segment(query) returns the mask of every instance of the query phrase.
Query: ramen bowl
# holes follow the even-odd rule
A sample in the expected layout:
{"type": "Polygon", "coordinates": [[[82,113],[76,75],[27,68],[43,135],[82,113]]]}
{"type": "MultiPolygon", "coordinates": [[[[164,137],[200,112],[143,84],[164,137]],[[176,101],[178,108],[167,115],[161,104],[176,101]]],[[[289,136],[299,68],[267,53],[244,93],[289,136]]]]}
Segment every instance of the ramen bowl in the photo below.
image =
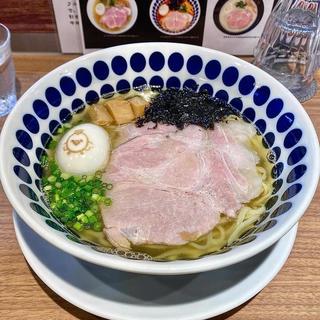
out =
{"type": "Polygon", "coordinates": [[[105,49],[80,57],[61,66],[49,73],[33,85],[20,99],[4,125],[1,136],[0,151],[0,164],[1,182],[9,200],[21,218],[39,235],[60,249],[81,259],[103,266],[131,272],[154,274],[183,274],[194,273],[221,268],[244,260],[264,250],[276,242],[294,226],[303,215],[312,199],[317,186],[319,175],[319,144],[315,130],[305,110],[290,92],[276,80],[258,68],[233,56],[206,48],[182,44],[166,43],[139,43],[105,49]],[[160,87],[195,88],[227,101],[258,128],[264,140],[273,151],[274,156],[271,174],[274,178],[273,193],[266,205],[267,211],[252,228],[231,245],[216,253],[194,260],[180,260],[169,262],[148,261],[138,254],[129,256],[126,251],[118,251],[116,256],[112,251],[80,239],[53,216],[43,194],[40,183],[42,172],[40,162],[41,156],[46,150],[48,143],[58,128],[86,103],[95,102],[101,96],[115,91],[128,90],[145,84],[160,87]]]}

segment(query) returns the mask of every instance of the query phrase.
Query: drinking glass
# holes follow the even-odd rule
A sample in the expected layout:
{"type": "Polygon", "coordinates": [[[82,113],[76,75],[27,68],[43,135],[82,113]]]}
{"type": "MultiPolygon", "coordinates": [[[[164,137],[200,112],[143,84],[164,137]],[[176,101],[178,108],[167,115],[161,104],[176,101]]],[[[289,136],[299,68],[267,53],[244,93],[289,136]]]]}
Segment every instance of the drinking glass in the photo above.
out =
{"type": "Polygon", "coordinates": [[[263,32],[257,46],[254,51],[255,58],[253,63],[261,68],[276,78],[296,96],[300,102],[310,99],[315,93],[317,89],[317,84],[314,78],[314,74],[319,65],[320,21],[320,0],[279,0],[275,6],[266,24],[263,32]]]}
{"type": "Polygon", "coordinates": [[[2,24],[0,24],[0,116],[7,115],[12,109],[15,105],[16,101],[15,74],[15,70],[14,66],[11,52],[10,37],[10,32],[8,28],[2,24]]]}

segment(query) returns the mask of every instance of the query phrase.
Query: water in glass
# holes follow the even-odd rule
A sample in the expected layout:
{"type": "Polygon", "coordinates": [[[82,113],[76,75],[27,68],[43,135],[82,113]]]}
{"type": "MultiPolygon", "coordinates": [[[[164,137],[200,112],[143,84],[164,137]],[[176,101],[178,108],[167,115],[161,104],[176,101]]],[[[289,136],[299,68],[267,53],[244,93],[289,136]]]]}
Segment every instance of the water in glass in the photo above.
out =
{"type": "Polygon", "coordinates": [[[259,42],[254,52],[254,64],[258,66],[266,71],[277,79],[289,89],[301,102],[309,99],[315,94],[317,87],[316,81],[314,79],[314,74],[319,65],[320,33],[320,0],[279,0],[275,6],[267,22],[259,42]]]}
{"type": "Polygon", "coordinates": [[[10,112],[14,106],[16,102],[15,74],[15,70],[12,57],[10,43],[10,33],[8,29],[4,25],[0,24],[0,116],[4,116],[10,112]]]}

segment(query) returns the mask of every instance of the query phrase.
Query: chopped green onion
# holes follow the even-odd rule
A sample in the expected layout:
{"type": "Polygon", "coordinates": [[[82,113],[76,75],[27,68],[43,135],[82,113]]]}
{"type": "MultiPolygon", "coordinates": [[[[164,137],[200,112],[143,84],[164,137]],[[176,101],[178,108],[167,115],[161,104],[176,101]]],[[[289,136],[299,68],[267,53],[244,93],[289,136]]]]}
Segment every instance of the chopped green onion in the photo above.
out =
{"type": "Polygon", "coordinates": [[[54,176],[52,175],[50,176],[49,176],[47,180],[51,183],[56,181],[58,179],[54,176]]]}
{"type": "Polygon", "coordinates": [[[88,219],[90,224],[93,224],[97,222],[98,220],[96,216],[94,215],[95,216],[90,216],[88,219]]]}
{"type": "Polygon", "coordinates": [[[91,210],[87,210],[85,213],[86,216],[89,217],[94,215],[94,214],[91,210]]]}
{"type": "Polygon", "coordinates": [[[93,229],[93,230],[98,232],[101,231],[102,231],[103,227],[102,223],[100,222],[96,222],[95,224],[94,222],[93,229]]]}
{"type": "Polygon", "coordinates": [[[106,192],[112,188],[112,184],[104,183],[101,179],[102,173],[98,172],[93,176],[73,176],[66,173],[62,173],[56,162],[45,154],[41,159],[41,163],[45,164],[44,168],[46,173],[50,173],[49,175],[45,175],[42,179],[43,190],[50,205],[53,213],[63,223],[68,227],[80,232],[85,229],[90,229],[98,232],[102,231],[103,227],[100,211],[100,205],[110,206],[112,202],[110,198],[106,197],[106,192]]]}
{"type": "Polygon", "coordinates": [[[62,173],[61,176],[62,179],[66,180],[70,178],[71,176],[71,175],[66,173],[62,173]]]}
{"type": "Polygon", "coordinates": [[[94,193],[93,195],[92,193],[91,199],[95,201],[98,201],[100,198],[99,194],[94,193]]]}
{"type": "Polygon", "coordinates": [[[78,231],[82,231],[84,228],[83,224],[79,223],[81,222],[77,222],[73,224],[73,228],[78,231]]]}

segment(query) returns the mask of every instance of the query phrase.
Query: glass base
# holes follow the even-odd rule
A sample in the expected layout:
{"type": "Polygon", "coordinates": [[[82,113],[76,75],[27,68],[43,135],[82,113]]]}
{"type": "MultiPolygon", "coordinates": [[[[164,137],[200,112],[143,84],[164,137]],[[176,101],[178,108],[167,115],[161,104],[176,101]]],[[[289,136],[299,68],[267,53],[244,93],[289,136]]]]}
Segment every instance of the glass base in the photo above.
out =
{"type": "Polygon", "coordinates": [[[16,103],[17,99],[16,100],[16,95],[10,95],[6,98],[0,97],[0,117],[5,116],[10,113],[10,112],[14,107],[16,103]]]}
{"type": "Polygon", "coordinates": [[[304,102],[311,99],[316,93],[317,89],[317,84],[316,80],[313,80],[308,87],[298,90],[291,90],[291,91],[300,102],[304,102]]]}
{"type": "Polygon", "coordinates": [[[301,102],[307,101],[312,98],[315,94],[317,90],[317,84],[316,80],[312,80],[309,84],[304,80],[302,75],[298,73],[292,73],[288,68],[288,62],[282,63],[278,63],[274,64],[270,67],[269,65],[260,65],[255,62],[252,63],[259,67],[275,78],[294,94],[295,97],[301,102]]]}

